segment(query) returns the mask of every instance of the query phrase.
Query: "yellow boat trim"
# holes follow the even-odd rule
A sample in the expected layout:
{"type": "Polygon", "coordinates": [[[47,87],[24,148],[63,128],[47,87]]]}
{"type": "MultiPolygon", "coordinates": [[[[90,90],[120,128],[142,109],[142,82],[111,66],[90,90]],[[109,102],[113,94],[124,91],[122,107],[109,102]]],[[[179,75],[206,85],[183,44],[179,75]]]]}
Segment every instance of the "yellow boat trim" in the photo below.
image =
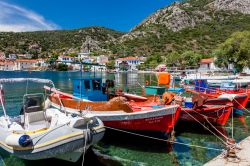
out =
{"type": "Polygon", "coordinates": [[[49,129],[47,128],[43,128],[38,130],[32,131],[27,131],[23,132],[13,131],[13,134],[26,134],[30,135],[40,133],[45,131],[49,129]]]}
{"type": "Polygon", "coordinates": [[[0,140],[0,144],[1,144],[7,148],[11,150],[29,150],[41,148],[52,144],[60,141],[65,140],[72,137],[83,135],[83,132],[76,132],[74,133],[73,133],[59,137],[53,140],[49,141],[46,142],[38,145],[36,145],[32,147],[13,147],[8,145],[1,141],[0,140]]]}

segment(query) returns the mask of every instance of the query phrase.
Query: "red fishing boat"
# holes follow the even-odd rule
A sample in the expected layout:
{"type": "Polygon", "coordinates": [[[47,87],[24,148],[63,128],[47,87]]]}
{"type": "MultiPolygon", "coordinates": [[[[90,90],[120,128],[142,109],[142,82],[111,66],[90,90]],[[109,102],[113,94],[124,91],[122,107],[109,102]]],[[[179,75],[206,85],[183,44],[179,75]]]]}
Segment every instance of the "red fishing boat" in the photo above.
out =
{"type": "MultiPolygon", "coordinates": [[[[228,102],[226,101],[228,100],[232,101],[233,107],[233,111],[236,116],[243,116],[244,112],[244,111],[249,100],[249,98],[247,94],[241,93],[234,94],[232,93],[223,93],[220,91],[215,91],[209,90],[211,91],[205,90],[195,90],[185,88],[187,92],[191,92],[193,93],[206,95],[208,98],[213,99],[219,99],[217,100],[210,100],[215,102],[214,103],[214,104],[218,104],[216,101],[224,103],[228,102]]],[[[200,87],[199,89],[201,89],[200,87]]]]}
{"type": "Polygon", "coordinates": [[[69,94],[58,91],[58,90],[45,87],[45,89],[54,92],[49,95],[49,99],[52,105],[53,106],[60,109],[63,109],[70,113],[81,114],[90,114],[99,117],[103,121],[105,125],[109,127],[127,130],[142,131],[158,131],[168,133],[170,133],[174,127],[179,117],[180,109],[179,105],[165,105],[161,103],[159,97],[151,96],[146,97],[147,101],[138,102],[132,101],[134,100],[129,101],[124,97],[116,97],[105,102],[95,102],[79,99],[69,94]]]}
{"type": "Polygon", "coordinates": [[[233,105],[231,101],[227,99],[223,98],[211,99],[207,99],[207,96],[201,95],[194,95],[192,99],[193,106],[190,108],[186,107],[182,107],[179,120],[182,121],[188,121],[205,123],[209,123],[222,126],[225,125],[228,119],[229,118],[233,108],[233,105]]]}

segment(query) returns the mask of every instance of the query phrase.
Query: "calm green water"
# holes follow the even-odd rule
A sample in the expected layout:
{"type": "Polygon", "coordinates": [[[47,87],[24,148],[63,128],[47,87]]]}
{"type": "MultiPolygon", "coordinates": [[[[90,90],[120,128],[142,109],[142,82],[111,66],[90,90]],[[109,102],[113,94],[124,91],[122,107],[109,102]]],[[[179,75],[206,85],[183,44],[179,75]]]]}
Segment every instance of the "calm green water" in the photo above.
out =
{"type": "MultiPolygon", "coordinates": [[[[202,165],[220,153],[219,151],[211,150],[200,148],[192,147],[176,144],[171,145],[167,143],[130,135],[123,133],[111,131],[108,130],[103,140],[91,150],[89,150],[85,157],[85,166],[102,165],[120,165],[135,166],[140,165],[157,166],[180,165],[202,165]]],[[[205,130],[200,124],[178,124],[175,129],[176,131],[176,141],[186,144],[198,145],[199,146],[220,149],[224,148],[221,141],[213,135],[205,130]]],[[[79,72],[0,72],[0,78],[26,77],[43,78],[51,79],[55,84],[55,86],[63,91],[68,92],[72,92],[72,85],[71,80],[81,76],[79,72]]],[[[120,84],[120,87],[124,89],[129,89],[130,92],[137,92],[141,90],[140,86],[147,80],[155,80],[155,77],[148,74],[119,74],[83,73],[82,76],[87,77],[91,76],[102,77],[108,79],[115,79],[117,84],[120,84]]],[[[9,115],[18,115],[22,104],[22,95],[27,92],[36,92],[41,88],[34,84],[29,84],[26,91],[26,84],[5,85],[6,100],[8,112],[9,115]]],[[[27,161],[18,159],[11,155],[7,155],[3,150],[0,150],[0,165],[13,166],[29,166],[34,165],[38,166],[48,164],[52,165],[54,163],[64,165],[81,165],[81,161],[74,164],[54,159],[38,161],[27,161]]],[[[244,127],[238,119],[234,118],[234,137],[237,141],[241,140],[250,134],[247,128],[244,127]]],[[[223,128],[219,128],[217,129],[231,137],[231,120],[229,120],[227,125],[223,128]]],[[[249,117],[246,116],[247,125],[250,126],[249,117]]],[[[2,116],[2,110],[0,113],[2,116]]]]}

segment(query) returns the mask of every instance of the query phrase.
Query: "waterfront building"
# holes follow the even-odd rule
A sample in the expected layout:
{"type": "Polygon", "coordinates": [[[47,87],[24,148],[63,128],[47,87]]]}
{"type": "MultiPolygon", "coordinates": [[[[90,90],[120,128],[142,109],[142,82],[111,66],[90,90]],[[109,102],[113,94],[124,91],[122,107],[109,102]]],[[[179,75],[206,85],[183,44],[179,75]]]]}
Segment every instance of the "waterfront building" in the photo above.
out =
{"type": "Polygon", "coordinates": [[[38,62],[39,62],[38,60],[24,59],[18,59],[15,61],[15,65],[14,70],[26,70],[33,69],[37,67],[38,67],[38,62]]]}
{"type": "Polygon", "coordinates": [[[37,66],[44,67],[48,67],[48,63],[46,63],[47,59],[45,59],[39,58],[41,59],[37,59],[37,66]]]}
{"type": "Polygon", "coordinates": [[[32,57],[32,55],[30,54],[17,54],[16,57],[17,55],[18,59],[31,59],[32,57]]]}
{"type": "Polygon", "coordinates": [[[145,62],[143,62],[143,61],[136,57],[128,56],[130,57],[120,58],[116,59],[115,62],[116,71],[126,70],[127,71],[136,71],[138,70],[137,66],[145,62]]]}
{"type": "Polygon", "coordinates": [[[5,58],[5,53],[4,52],[0,52],[0,60],[5,60],[6,56],[5,58]]]}
{"type": "Polygon", "coordinates": [[[97,57],[96,60],[97,63],[102,65],[106,65],[109,61],[108,57],[104,55],[101,55],[97,57]]]}
{"type": "Polygon", "coordinates": [[[221,70],[220,68],[215,65],[215,58],[204,58],[206,59],[201,59],[200,61],[198,70],[202,72],[203,70],[204,72],[211,71],[217,71],[221,70]]]}
{"type": "Polygon", "coordinates": [[[93,65],[95,66],[91,66],[91,71],[94,71],[92,72],[97,71],[103,72],[107,71],[107,70],[106,66],[101,66],[95,65],[97,66],[93,65]]]}
{"type": "Polygon", "coordinates": [[[90,51],[85,51],[78,53],[78,60],[84,63],[92,63],[93,61],[92,57],[91,59],[90,56],[90,51]]]}
{"type": "Polygon", "coordinates": [[[79,53],[77,53],[78,57],[78,61],[79,60],[85,59],[85,58],[90,56],[90,52],[88,49],[87,51],[83,51],[79,53]]]}
{"type": "Polygon", "coordinates": [[[62,56],[64,55],[58,57],[58,61],[63,63],[70,64],[74,62],[75,62],[75,58],[70,56],[62,56]]]}
{"type": "Polygon", "coordinates": [[[15,54],[9,54],[7,58],[5,59],[12,60],[16,60],[17,59],[17,55],[15,54]]]}
{"type": "Polygon", "coordinates": [[[15,65],[14,61],[7,60],[3,60],[1,61],[0,62],[0,70],[7,71],[13,71],[15,66],[15,65]]]}

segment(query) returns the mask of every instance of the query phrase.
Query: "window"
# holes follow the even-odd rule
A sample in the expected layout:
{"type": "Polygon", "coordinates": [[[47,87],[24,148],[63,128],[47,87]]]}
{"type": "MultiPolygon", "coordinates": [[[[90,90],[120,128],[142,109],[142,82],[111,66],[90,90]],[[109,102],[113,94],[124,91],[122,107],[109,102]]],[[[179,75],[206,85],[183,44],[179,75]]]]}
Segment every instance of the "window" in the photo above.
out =
{"type": "Polygon", "coordinates": [[[101,80],[92,80],[93,90],[101,90],[100,81],[101,80]]]}
{"type": "Polygon", "coordinates": [[[89,90],[90,88],[90,81],[89,80],[85,80],[84,82],[84,86],[86,90],[89,90]]]}

